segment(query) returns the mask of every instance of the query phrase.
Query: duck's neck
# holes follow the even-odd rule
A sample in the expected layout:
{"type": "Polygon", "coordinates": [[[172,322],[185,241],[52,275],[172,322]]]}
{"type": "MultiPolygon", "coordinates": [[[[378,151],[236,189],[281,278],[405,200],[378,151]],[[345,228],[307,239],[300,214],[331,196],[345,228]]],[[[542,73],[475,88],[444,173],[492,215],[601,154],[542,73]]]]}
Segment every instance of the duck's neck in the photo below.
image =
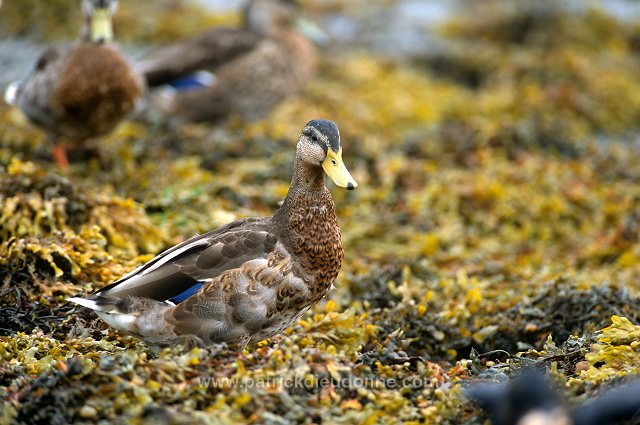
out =
{"type": "Polygon", "coordinates": [[[315,282],[323,286],[330,285],[334,280],[341,263],[343,254],[341,241],[334,204],[330,193],[324,184],[324,172],[320,167],[307,164],[297,158],[290,188],[283,204],[274,217],[278,230],[279,236],[290,253],[296,257],[303,269],[314,274],[319,270],[323,270],[321,281],[315,282]]]}
{"type": "Polygon", "coordinates": [[[293,175],[288,196],[292,191],[293,188],[295,193],[299,191],[308,192],[316,192],[326,190],[324,179],[325,174],[323,170],[320,166],[308,164],[301,158],[301,154],[298,151],[294,165],[293,175]]]}
{"type": "Polygon", "coordinates": [[[274,217],[279,224],[283,225],[287,224],[293,219],[297,219],[295,216],[300,209],[307,207],[312,212],[316,210],[315,206],[327,205],[327,195],[331,205],[331,210],[333,210],[333,203],[330,195],[324,184],[324,173],[321,167],[311,165],[304,162],[298,153],[294,165],[294,170],[292,180],[288,192],[282,205],[276,213],[274,217]]]}

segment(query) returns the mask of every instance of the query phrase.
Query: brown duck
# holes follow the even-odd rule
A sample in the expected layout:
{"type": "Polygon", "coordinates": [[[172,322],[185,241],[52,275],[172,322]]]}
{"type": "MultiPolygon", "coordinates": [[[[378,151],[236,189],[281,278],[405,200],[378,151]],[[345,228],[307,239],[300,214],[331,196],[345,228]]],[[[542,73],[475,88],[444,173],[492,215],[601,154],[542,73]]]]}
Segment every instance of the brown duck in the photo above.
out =
{"type": "Polygon", "coordinates": [[[216,27],[197,36],[151,52],[139,62],[138,68],[145,76],[150,87],[163,86],[167,88],[154,94],[147,108],[151,117],[159,111],[161,116],[181,121],[217,121],[235,113],[248,120],[259,119],[285,98],[298,92],[304,87],[315,71],[316,59],[314,46],[307,36],[320,41],[323,34],[316,26],[301,18],[297,4],[290,0],[251,0],[244,10],[244,28],[216,27]]]}
{"type": "Polygon", "coordinates": [[[20,108],[33,123],[43,128],[54,143],[54,157],[61,166],[67,166],[66,152],[58,143],[64,138],[71,148],[78,147],[86,139],[108,133],[132,110],[144,87],[143,79],[132,68],[112,41],[113,37],[111,18],[117,6],[117,0],[82,0],[82,10],[85,19],[80,41],[50,46],[41,54],[32,71],[24,80],[10,85],[5,95],[7,102],[20,108]]]}
{"type": "Polygon", "coordinates": [[[261,340],[281,332],[297,321],[300,316],[323,297],[333,285],[342,264],[343,252],[339,227],[331,195],[324,183],[325,172],[339,187],[354,189],[357,185],[344,165],[338,129],[333,122],[320,119],[307,122],[298,141],[292,181],[286,199],[273,217],[248,218],[235,221],[205,234],[194,237],[164,252],[116,282],[85,298],[73,298],[69,300],[94,310],[106,322],[115,328],[132,334],[150,343],[167,344],[178,341],[195,341],[203,345],[221,342],[244,344],[261,340]]]}

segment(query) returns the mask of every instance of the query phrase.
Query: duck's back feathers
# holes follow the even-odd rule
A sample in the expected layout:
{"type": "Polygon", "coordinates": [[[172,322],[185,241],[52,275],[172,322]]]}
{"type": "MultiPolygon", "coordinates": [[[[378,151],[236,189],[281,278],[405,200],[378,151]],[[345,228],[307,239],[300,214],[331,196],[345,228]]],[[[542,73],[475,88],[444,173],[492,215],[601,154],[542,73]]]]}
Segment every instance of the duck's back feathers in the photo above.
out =
{"type": "MultiPolygon", "coordinates": [[[[94,310],[106,322],[115,328],[143,337],[148,341],[158,343],[167,343],[186,334],[197,335],[208,343],[213,341],[246,342],[247,324],[265,321],[266,310],[258,307],[251,313],[245,310],[251,305],[260,306],[263,294],[254,293],[256,300],[245,294],[240,294],[237,286],[230,287],[224,284],[243,272],[239,269],[251,269],[256,261],[266,267],[268,257],[275,249],[278,240],[273,232],[272,218],[237,220],[213,231],[190,239],[162,253],[144,265],[112,284],[85,298],[72,298],[68,300],[94,310]],[[199,313],[204,309],[208,318],[203,322],[199,313]],[[240,305],[237,297],[248,298],[240,305]]],[[[275,297],[273,287],[268,295],[275,297]]]]}
{"type": "Polygon", "coordinates": [[[274,248],[277,238],[271,230],[271,217],[261,219],[242,219],[228,224],[211,232],[196,236],[162,253],[141,267],[133,271],[119,280],[88,297],[89,300],[97,301],[103,298],[124,298],[129,296],[178,303],[185,300],[185,292],[195,293],[194,286],[197,290],[205,283],[210,281],[224,271],[236,268],[249,260],[266,257],[274,248]]]}
{"type": "Polygon", "coordinates": [[[180,77],[202,70],[213,71],[221,65],[255,48],[260,39],[258,35],[248,30],[220,27],[205,32],[193,38],[178,42],[169,46],[155,50],[146,55],[138,65],[138,69],[145,77],[149,86],[153,87],[170,83],[180,77]]]}

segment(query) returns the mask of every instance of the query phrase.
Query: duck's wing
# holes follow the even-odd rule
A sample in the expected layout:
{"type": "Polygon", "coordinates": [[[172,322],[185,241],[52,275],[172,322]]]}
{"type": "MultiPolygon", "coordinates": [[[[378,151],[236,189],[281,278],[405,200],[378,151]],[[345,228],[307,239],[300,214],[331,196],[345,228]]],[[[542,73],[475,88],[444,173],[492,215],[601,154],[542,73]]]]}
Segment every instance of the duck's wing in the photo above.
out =
{"type": "Polygon", "coordinates": [[[147,83],[150,87],[166,84],[186,75],[202,70],[213,71],[219,66],[255,48],[259,41],[259,36],[252,32],[246,30],[222,27],[218,27],[205,32],[193,38],[181,41],[174,44],[151,51],[139,61],[137,68],[146,77],[147,83]]]}
{"type": "Polygon", "coordinates": [[[69,300],[100,311],[112,311],[117,308],[118,301],[130,296],[169,302],[177,304],[194,294],[205,283],[227,270],[233,269],[252,259],[265,258],[275,247],[277,238],[272,229],[271,217],[258,219],[244,219],[235,221],[211,232],[194,237],[162,253],[144,265],[128,274],[112,284],[99,290],[85,299],[75,298],[69,300]]]}
{"type": "Polygon", "coordinates": [[[296,70],[299,64],[293,64],[290,49],[271,40],[265,40],[253,50],[220,67],[216,72],[214,85],[198,90],[170,91],[154,99],[154,108],[163,112],[165,116],[175,119],[198,122],[215,122],[225,118],[231,113],[237,113],[247,120],[255,120],[264,116],[280,101],[300,88],[302,79],[296,70]]]}
{"type": "Polygon", "coordinates": [[[9,89],[13,93],[7,93],[6,97],[9,102],[18,107],[35,123],[45,128],[49,128],[55,124],[56,118],[56,106],[52,101],[58,80],[62,77],[62,73],[75,44],[71,43],[64,43],[50,46],[40,55],[33,69],[25,79],[11,85],[9,89]]]}

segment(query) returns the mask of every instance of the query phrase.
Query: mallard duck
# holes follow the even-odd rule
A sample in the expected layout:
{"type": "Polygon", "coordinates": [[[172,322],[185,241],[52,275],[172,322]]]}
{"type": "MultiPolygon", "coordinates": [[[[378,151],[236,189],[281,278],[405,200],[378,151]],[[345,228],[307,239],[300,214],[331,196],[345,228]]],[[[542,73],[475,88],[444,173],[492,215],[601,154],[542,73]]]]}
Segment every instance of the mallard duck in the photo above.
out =
{"type": "Polygon", "coordinates": [[[126,60],[113,41],[111,18],[117,6],[117,0],[83,0],[82,9],[85,20],[80,41],[49,46],[40,56],[30,74],[22,81],[14,83],[8,87],[5,96],[6,102],[20,108],[33,123],[43,128],[54,143],[54,155],[57,162],[63,167],[67,165],[66,153],[59,143],[63,137],[70,146],[77,145],[86,139],[108,133],[131,111],[143,91],[144,83],[141,77],[126,60]]]}
{"type": "Polygon", "coordinates": [[[316,62],[315,48],[306,35],[320,42],[324,34],[310,22],[301,18],[297,4],[290,0],[251,0],[244,10],[244,27],[239,29],[224,27],[213,28],[197,36],[151,52],[139,62],[138,68],[145,76],[150,87],[172,84],[175,89],[162,90],[151,97],[148,108],[149,116],[158,112],[164,117],[176,120],[215,122],[235,113],[248,120],[261,118],[283,99],[300,91],[314,73],[316,62]]]}
{"type": "Polygon", "coordinates": [[[174,246],[112,284],[85,298],[69,298],[70,301],[95,310],[100,318],[116,329],[130,333],[150,343],[167,344],[177,341],[197,342],[201,345],[223,342],[242,345],[262,340],[285,330],[329,291],[341,267],[343,252],[339,227],[331,195],[324,183],[325,172],[339,188],[354,189],[357,184],[343,163],[339,131],[334,122],[318,119],[306,123],[298,141],[292,181],[284,201],[272,217],[240,219],[174,246]]]}

